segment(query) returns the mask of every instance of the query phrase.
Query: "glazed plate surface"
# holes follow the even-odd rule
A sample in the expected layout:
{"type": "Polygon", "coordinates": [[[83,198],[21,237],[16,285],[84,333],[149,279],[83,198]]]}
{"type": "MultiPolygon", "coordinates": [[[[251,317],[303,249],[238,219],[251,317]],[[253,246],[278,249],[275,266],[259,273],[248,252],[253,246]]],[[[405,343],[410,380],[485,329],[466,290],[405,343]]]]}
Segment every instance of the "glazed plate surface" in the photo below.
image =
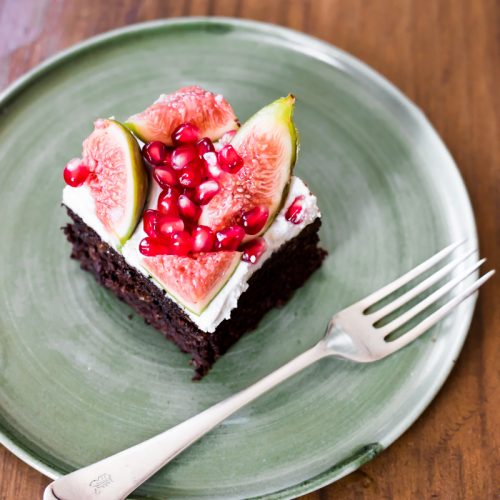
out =
{"type": "MultiPolygon", "coordinates": [[[[450,155],[422,113],[383,78],[346,53],[310,37],[270,25],[235,20],[190,18],[131,26],[84,42],[33,70],[4,93],[0,101],[0,210],[2,217],[0,244],[0,440],[22,459],[53,478],[126,448],[182,421],[262,377],[314,344],[321,337],[330,315],[400,275],[448,243],[468,236],[471,248],[476,242],[475,224],[466,190],[450,155]],[[323,215],[322,244],[330,253],[323,266],[284,308],[269,313],[256,330],[239,341],[200,383],[193,383],[187,357],[129,310],[69,259],[70,248],[60,229],[68,220],[61,206],[62,168],[67,160],[80,154],[82,139],[90,133],[94,118],[114,115],[119,121],[144,108],[159,95],[193,83],[225,95],[243,121],[264,104],[290,92],[297,96],[296,119],[303,146],[296,171],[317,195],[323,215]]],[[[471,299],[409,348],[374,365],[358,365],[326,358],[233,416],[144,484],[133,497],[181,499],[289,498],[306,493],[346,475],[388,446],[416,420],[444,382],[458,355],[468,329],[474,306],[471,299]]]]}

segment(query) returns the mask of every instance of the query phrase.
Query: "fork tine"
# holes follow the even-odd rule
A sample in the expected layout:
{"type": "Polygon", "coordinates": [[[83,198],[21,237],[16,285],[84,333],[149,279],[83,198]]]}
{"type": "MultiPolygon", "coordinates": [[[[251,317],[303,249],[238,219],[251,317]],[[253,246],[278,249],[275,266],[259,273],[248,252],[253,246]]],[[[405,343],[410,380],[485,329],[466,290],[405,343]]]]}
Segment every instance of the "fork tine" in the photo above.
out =
{"type": "Polygon", "coordinates": [[[476,249],[475,249],[455,259],[420,283],[413,288],[409,290],[404,294],[382,308],[368,315],[367,315],[373,323],[375,323],[386,316],[399,308],[403,305],[423,292],[446,276],[447,274],[477,251],[476,249]]]}
{"type": "Polygon", "coordinates": [[[428,330],[442,319],[464,300],[471,295],[490,278],[495,274],[495,270],[491,270],[473,283],[460,294],[456,296],[426,318],[420,323],[404,334],[393,341],[387,342],[386,346],[390,346],[393,352],[400,349],[413,341],[428,330]]]}
{"type": "Polygon", "coordinates": [[[402,276],[356,303],[355,306],[363,307],[363,310],[371,306],[421,274],[446,257],[467,240],[465,239],[461,241],[453,243],[443,249],[431,257],[402,276]]]}
{"type": "Polygon", "coordinates": [[[385,337],[410,320],[418,314],[434,303],[450,291],[461,282],[480,267],[487,259],[482,259],[474,265],[455,278],[451,280],[441,287],[410,309],[386,325],[376,330],[385,337]]]}

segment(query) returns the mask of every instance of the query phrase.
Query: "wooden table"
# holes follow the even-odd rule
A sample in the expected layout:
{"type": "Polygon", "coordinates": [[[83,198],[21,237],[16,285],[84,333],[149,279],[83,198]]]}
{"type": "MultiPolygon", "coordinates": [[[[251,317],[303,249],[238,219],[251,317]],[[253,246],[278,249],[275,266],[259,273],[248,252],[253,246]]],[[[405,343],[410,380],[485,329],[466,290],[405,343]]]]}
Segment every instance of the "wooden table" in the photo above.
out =
{"type": "MultiPolygon", "coordinates": [[[[159,18],[194,15],[216,15],[242,17],[281,24],[322,38],[360,58],[387,77],[423,109],[442,137],[456,160],[469,191],[477,219],[482,254],[489,257],[492,266],[500,270],[500,207],[499,203],[500,171],[500,4],[495,0],[236,0],[105,0],[0,0],[0,88],[4,88],[13,80],[57,51],[93,35],[127,24],[159,18]]],[[[334,484],[302,498],[309,500],[337,498],[378,499],[490,499],[500,494],[500,437],[499,428],[500,398],[499,375],[500,281],[498,277],[487,284],[480,295],[471,331],[457,365],[439,395],[413,427],[391,447],[359,470],[334,484]]],[[[0,500],[39,499],[48,480],[0,447],[0,500]]]]}

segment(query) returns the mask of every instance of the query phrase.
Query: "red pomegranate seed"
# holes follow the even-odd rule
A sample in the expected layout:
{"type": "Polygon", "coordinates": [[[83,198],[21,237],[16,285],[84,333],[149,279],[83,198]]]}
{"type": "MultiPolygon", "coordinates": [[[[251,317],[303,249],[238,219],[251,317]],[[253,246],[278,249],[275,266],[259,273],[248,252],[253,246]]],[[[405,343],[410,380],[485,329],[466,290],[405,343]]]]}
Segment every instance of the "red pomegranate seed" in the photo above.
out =
{"type": "Polygon", "coordinates": [[[209,138],[205,137],[204,136],[197,144],[197,148],[198,154],[200,158],[203,158],[205,153],[213,153],[215,152],[215,148],[212,142],[209,138]]]}
{"type": "Polygon", "coordinates": [[[294,224],[300,224],[304,220],[303,207],[303,202],[305,196],[301,195],[296,197],[292,203],[288,208],[285,214],[286,219],[294,224]]]}
{"type": "Polygon", "coordinates": [[[196,222],[199,218],[201,213],[201,208],[195,203],[186,195],[183,194],[179,196],[177,203],[179,211],[182,217],[187,220],[196,222]]]}
{"type": "Polygon", "coordinates": [[[173,150],[171,159],[172,163],[172,167],[177,170],[180,170],[186,166],[194,160],[199,160],[197,149],[195,145],[186,145],[184,146],[180,146],[173,150]]]}
{"type": "Polygon", "coordinates": [[[144,157],[147,161],[153,165],[160,165],[164,161],[167,156],[167,148],[165,144],[159,141],[152,141],[144,145],[142,149],[142,153],[144,157]]]}
{"type": "Polygon", "coordinates": [[[144,212],[143,219],[143,227],[145,232],[151,237],[159,238],[168,236],[172,232],[184,230],[184,222],[177,216],[167,215],[155,210],[149,209],[144,212]]]}
{"type": "Polygon", "coordinates": [[[172,187],[166,187],[160,194],[158,198],[157,208],[161,213],[172,216],[178,216],[178,211],[177,204],[179,197],[179,191],[172,187]]]}
{"type": "Polygon", "coordinates": [[[247,234],[254,235],[258,233],[262,230],[266,223],[268,219],[269,215],[269,211],[267,207],[261,206],[256,206],[250,210],[243,213],[241,217],[241,224],[247,234]]]}
{"type": "Polygon", "coordinates": [[[245,236],[245,231],[239,226],[231,226],[221,230],[216,233],[215,249],[217,250],[232,251],[237,250],[240,244],[245,236]]]}
{"type": "Polygon", "coordinates": [[[243,159],[241,157],[232,146],[228,144],[221,149],[218,154],[218,162],[220,167],[224,170],[230,173],[235,173],[240,170],[244,163],[243,159]]]}
{"type": "Polygon", "coordinates": [[[170,237],[170,253],[177,255],[187,255],[192,249],[192,241],[191,237],[189,233],[185,231],[179,231],[177,232],[173,232],[170,237]]]}
{"type": "Polygon", "coordinates": [[[257,238],[243,245],[241,249],[243,251],[242,260],[249,263],[254,264],[258,261],[266,249],[266,241],[262,238],[257,238]]]}
{"type": "Polygon", "coordinates": [[[157,223],[158,217],[162,214],[156,210],[149,209],[144,211],[143,218],[143,228],[147,235],[153,237],[157,237],[157,223]]]}
{"type": "Polygon", "coordinates": [[[211,152],[205,153],[204,157],[204,161],[205,167],[207,172],[210,177],[216,179],[221,176],[223,172],[219,166],[216,153],[211,152]]]}
{"type": "Polygon", "coordinates": [[[200,169],[196,162],[192,162],[181,170],[178,180],[179,184],[185,187],[190,188],[194,188],[201,183],[201,178],[200,169]]]}
{"type": "Polygon", "coordinates": [[[63,177],[66,184],[73,187],[78,187],[82,185],[86,180],[90,174],[90,170],[88,166],[84,165],[79,158],[74,158],[68,162],[63,171],[63,177]]]}
{"type": "Polygon", "coordinates": [[[219,184],[214,180],[208,180],[198,185],[195,191],[194,200],[201,205],[204,205],[210,202],[211,199],[219,192],[220,188],[219,184]]]}
{"type": "Polygon", "coordinates": [[[161,165],[154,168],[153,176],[160,186],[165,188],[171,186],[175,186],[177,183],[177,175],[175,171],[169,166],[165,165],[161,165]]]}
{"type": "Polygon", "coordinates": [[[158,237],[167,238],[173,233],[176,232],[183,231],[185,227],[183,221],[178,217],[161,214],[156,223],[156,228],[158,237]]]}
{"type": "Polygon", "coordinates": [[[212,230],[206,226],[200,225],[195,227],[192,233],[192,248],[193,252],[208,252],[212,251],[214,244],[215,236],[212,230]]]}
{"type": "Polygon", "coordinates": [[[191,123],[183,123],[176,128],[172,134],[172,141],[176,144],[189,144],[197,142],[200,136],[200,132],[199,128],[195,125],[191,123]]]}
{"type": "Polygon", "coordinates": [[[139,250],[142,255],[149,256],[155,256],[163,254],[168,254],[170,250],[168,245],[161,241],[151,237],[143,238],[139,244],[139,250]]]}

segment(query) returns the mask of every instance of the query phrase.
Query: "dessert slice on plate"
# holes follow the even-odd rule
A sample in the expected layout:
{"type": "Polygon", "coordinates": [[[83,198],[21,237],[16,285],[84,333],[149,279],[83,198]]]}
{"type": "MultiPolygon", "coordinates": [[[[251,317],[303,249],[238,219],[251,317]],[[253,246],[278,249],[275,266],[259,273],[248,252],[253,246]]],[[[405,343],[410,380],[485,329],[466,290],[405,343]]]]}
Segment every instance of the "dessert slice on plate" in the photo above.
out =
{"type": "Polygon", "coordinates": [[[319,246],[320,214],[315,197],[293,171],[298,149],[298,136],[293,122],[294,96],[281,98],[260,110],[241,127],[231,107],[223,98],[197,87],[187,87],[169,95],[163,95],[145,111],[133,116],[123,125],[113,119],[96,121],[94,130],[84,142],[82,159],[72,159],[65,167],[63,201],[72,220],[64,230],[73,247],[72,256],[102,284],[135,309],[144,319],[191,356],[197,379],[205,375],[216,359],[246,332],[255,328],[266,312],[284,303],[320,265],[326,254],[319,246]]]}

